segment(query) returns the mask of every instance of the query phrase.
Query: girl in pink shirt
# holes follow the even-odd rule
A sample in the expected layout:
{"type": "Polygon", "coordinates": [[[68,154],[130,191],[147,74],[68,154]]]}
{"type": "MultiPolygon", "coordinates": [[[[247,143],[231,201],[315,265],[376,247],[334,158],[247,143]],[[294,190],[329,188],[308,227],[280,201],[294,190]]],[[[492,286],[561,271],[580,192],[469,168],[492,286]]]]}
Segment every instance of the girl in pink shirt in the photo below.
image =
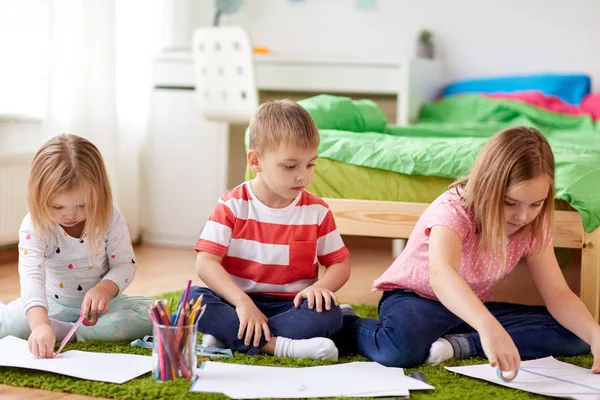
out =
{"type": "Polygon", "coordinates": [[[451,358],[487,357],[491,364],[506,372],[514,371],[519,367],[521,358],[577,355],[592,352],[594,356],[593,373],[600,373],[600,328],[581,301],[567,286],[554,254],[552,243],[552,223],[555,189],[554,184],[555,162],[549,143],[535,128],[515,127],[500,131],[487,142],[475,161],[468,176],[455,182],[450,189],[435,200],[420,217],[402,254],[374,284],[373,289],[384,291],[378,307],[379,321],[357,317],[349,307],[344,308],[344,326],[338,347],[349,348],[383,365],[398,367],[412,367],[426,362],[433,365],[451,358]],[[495,284],[513,269],[522,258],[526,259],[536,285],[547,307],[488,302],[495,284]]]}

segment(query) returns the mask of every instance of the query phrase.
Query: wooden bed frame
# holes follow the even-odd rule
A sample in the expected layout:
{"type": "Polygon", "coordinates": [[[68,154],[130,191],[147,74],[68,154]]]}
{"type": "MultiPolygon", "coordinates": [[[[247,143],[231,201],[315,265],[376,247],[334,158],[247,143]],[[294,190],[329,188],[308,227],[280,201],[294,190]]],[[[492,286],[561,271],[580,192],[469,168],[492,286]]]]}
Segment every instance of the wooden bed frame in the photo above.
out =
{"type": "MultiPolygon", "coordinates": [[[[341,234],[399,239],[407,239],[419,217],[429,204],[416,203],[328,198],[326,200],[330,206],[341,234]]],[[[555,211],[554,247],[578,249],[582,249],[580,287],[580,297],[595,319],[600,323],[600,227],[590,233],[584,231],[580,213],[573,211],[555,211]]],[[[443,82],[442,69],[438,63],[425,60],[415,60],[409,61],[400,81],[400,100],[396,107],[398,115],[397,122],[401,125],[409,124],[415,120],[423,103],[434,100],[438,95],[443,82]]]]}
{"type": "MultiPolygon", "coordinates": [[[[326,198],[325,200],[329,205],[334,215],[338,229],[342,235],[352,235],[391,238],[408,238],[420,215],[430,205],[425,203],[416,203],[326,198]]],[[[573,211],[555,211],[554,242],[554,247],[578,249],[582,249],[580,287],[580,297],[589,310],[596,321],[600,322],[600,227],[591,233],[584,232],[580,213],[573,211]]]]}

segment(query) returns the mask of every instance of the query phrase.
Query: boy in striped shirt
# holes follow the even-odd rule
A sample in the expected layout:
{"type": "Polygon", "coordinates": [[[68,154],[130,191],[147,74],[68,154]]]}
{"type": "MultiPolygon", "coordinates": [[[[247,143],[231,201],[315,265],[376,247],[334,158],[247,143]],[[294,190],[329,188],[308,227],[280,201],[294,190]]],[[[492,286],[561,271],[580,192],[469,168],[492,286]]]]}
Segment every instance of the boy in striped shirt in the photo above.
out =
{"type": "Polygon", "coordinates": [[[285,357],[337,360],[338,350],[331,338],[342,328],[342,314],[335,293],[350,277],[349,253],[336,227],[333,216],[324,200],[304,190],[312,181],[320,138],[318,129],[309,113],[296,103],[288,100],[279,100],[262,104],[250,122],[250,149],[247,154],[248,164],[256,174],[255,178],[227,192],[221,197],[195,246],[197,253],[196,271],[207,287],[193,287],[190,295],[193,300],[202,295],[207,310],[198,323],[198,330],[204,333],[203,345],[227,347],[251,355],[261,353],[285,357]],[[322,277],[318,278],[319,263],[327,268],[322,277]]]}

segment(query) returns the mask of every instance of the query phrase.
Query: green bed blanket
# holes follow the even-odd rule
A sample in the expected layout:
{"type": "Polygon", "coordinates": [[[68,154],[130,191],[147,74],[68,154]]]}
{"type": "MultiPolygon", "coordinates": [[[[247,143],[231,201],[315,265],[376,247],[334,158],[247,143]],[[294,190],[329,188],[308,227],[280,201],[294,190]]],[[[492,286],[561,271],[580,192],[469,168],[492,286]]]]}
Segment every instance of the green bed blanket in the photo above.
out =
{"type": "MultiPolygon", "coordinates": [[[[344,97],[321,95],[298,102],[313,115],[321,134],[320,157],[351,165],[395,172],[400,174],[453,179],[468,172],[472,162],[487,139],[499,130],[516,125],[523,125],[537,128],[547,137],[553,150],[556,163],[556,197],[567,202],[581,214],[585,230],[590,233],[600,225],[600,129],[592,119],[586,116],[571,116],[554,113],[518,101],[493,99],[478,95],[457,96],[426,104],[423,108],[418,121],[412,125],[403,127],[381,124],[385,117],[375,103],[363,100],[359,103],[344,97]]],[[[335,197],[356,198],[345,192],[335,197]]],[[[350,177],[346,176],[349,188],[353,183],[350,177]]],[[[338,179],[338,175],[328,179],[338,179]]]]}

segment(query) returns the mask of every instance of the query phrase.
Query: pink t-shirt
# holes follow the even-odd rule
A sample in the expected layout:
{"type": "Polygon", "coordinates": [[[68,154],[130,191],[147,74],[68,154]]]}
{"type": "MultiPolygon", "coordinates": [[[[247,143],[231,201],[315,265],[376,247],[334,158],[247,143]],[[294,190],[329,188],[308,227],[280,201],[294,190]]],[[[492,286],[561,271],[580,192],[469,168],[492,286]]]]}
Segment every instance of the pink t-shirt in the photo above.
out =
{"type": "MultiPolygon", "coordinates": [[[[373,283],[373,291],[380,290],[409,289],[423,297],[438,300],[430,284],[428,264],[429,234],[432,227],[438,225],[447,227],[459,234],[462,240],[462,260],[459,274],[463,277],[480,300],[489,301],[494,287],[498,280],[513,270],[521,258],[525,257],[530,254],[535,245],[535,237],[531,234],[518,235],[507,240],[506,263],[504,271],[498,271],[498,268],[488,268],[493,256],[490,252],[484,252],[478,256],[477,250],[479,235],[476,231],[474,216],[461,205],[461,199],[455,188],[451,189],[438,197],[424,212],[415,226],[403,252],[385,272],[373,283]]],[[[547,230],[544,236],[544,243],[550,244],[552,239],[551,231],[547,230]]],[[[499,260],[493,264],[499,265],[499,260]]]]}

